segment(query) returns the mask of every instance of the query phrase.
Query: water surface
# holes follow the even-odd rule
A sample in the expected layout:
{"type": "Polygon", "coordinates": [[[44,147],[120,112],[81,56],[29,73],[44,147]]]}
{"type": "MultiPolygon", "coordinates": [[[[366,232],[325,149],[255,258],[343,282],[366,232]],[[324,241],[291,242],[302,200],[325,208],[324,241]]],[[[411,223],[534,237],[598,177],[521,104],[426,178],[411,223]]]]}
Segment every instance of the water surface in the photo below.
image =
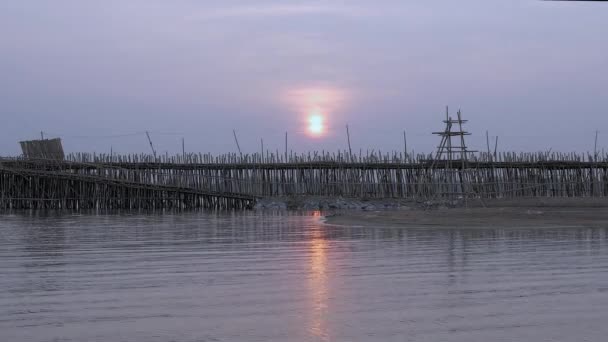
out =
{"type": "Polygon", "coordinates": [[[252,213],[78,214],[49,212],[20,212],[0,214],[0,341],[468,341],[604,341],[608,333],[608,249],[606,229],[579,228],[546,229],[460,229],[402,229],[352,228],[324,225],[316,213],[268,214],[252,213]]]}

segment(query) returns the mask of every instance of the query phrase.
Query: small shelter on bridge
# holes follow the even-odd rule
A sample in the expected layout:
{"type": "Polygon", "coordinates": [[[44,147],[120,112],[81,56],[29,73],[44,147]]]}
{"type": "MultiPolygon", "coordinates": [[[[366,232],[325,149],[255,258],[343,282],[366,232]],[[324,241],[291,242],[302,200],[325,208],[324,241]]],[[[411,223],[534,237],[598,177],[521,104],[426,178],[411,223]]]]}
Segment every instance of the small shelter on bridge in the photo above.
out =
{"type": "Polygon", "coordinates": [[[65,157],[60,137],[53,139],[34,140],[26,141],[21,141],[20,144],[22,151],[24,157],[30,159],[46,159],[63,160],[65,157]]]}

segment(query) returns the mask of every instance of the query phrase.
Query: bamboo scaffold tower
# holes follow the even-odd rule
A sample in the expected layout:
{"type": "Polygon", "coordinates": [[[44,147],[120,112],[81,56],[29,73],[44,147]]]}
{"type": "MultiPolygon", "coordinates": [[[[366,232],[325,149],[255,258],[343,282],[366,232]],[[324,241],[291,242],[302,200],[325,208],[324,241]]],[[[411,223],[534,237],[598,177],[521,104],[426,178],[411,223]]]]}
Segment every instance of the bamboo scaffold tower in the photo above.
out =
{"type": "Polygon", "coordinates": [[[474,192],[467,184],[468,154],[476,152],[468,149],[464,137],[472,134],[463,129],[463,125],[469,120],[463,120],[461,110],[457,110],[456,119],[453,119],[449,114],[449,109],[446,105],[446,118],[442,121],[445,125],[445,130],[438,132],[433,132],[432,134],[440,136],[441,140],[436,153],[431,169],[435,166],[437,161],[444,161],[445,164],[443,178],[438,181],[445,182],[448,186],[448,193],[452,197],[456,196],[466,198],[474,192]]]}

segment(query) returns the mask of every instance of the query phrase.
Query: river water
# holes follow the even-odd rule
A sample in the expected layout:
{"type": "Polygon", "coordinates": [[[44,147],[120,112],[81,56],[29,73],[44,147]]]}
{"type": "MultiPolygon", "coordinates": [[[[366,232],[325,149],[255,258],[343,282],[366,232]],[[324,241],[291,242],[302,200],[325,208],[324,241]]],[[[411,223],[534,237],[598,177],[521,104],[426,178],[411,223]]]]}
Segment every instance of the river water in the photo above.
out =
{"type": "Polygon", "coordinates": [[[597,228],[524,229],[515,227],[507,229],[420,228],[404,229],[361,228],[324,225],[318,213],[261,214],[251,213],[80,214],[45,212],[19,212],[0,214],[0,341],[470,341],[605,341],[608,334],[608,231],[597,228]]]}

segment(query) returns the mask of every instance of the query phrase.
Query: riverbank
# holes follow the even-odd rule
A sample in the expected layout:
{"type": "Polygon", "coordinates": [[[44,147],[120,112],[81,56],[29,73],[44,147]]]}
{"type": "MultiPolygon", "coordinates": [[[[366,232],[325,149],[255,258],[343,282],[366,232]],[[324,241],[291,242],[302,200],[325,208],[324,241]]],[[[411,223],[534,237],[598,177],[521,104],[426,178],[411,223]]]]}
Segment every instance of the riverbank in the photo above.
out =
{"type": "Polygon", "coordinates": [[[608,227],[608,199],[598,198],[527,198],[523,199],[511,199],[507,200],[495,199],[481,201],[477,200],[470,200],[466,203],[460,202],[453,206],[437,205],[400,207],[393,210],[375,210],[371,211],[339,210],[328,213],[326,217],[326,223],[338,225],[376,227],[419,227],[423,226],[454,227],[586,227],[608,227]]]}

